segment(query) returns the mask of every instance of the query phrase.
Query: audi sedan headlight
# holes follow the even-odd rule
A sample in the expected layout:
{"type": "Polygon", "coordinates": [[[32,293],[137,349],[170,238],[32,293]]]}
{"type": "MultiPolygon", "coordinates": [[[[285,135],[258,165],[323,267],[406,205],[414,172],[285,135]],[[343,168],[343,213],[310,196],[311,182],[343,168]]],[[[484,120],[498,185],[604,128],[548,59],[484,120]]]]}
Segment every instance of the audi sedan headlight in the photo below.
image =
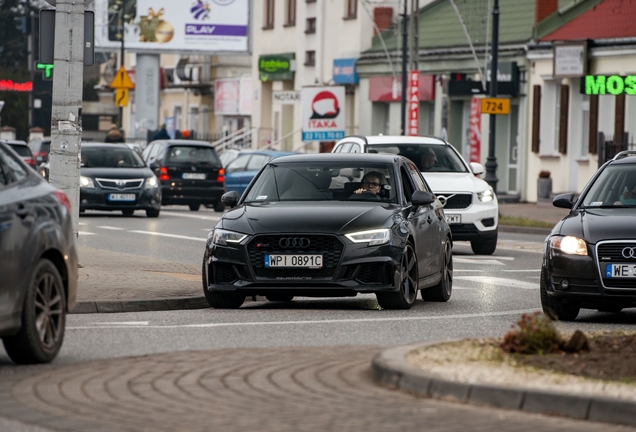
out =
{"type": "Polygon", "coordinates": [[[479,201],[484,202],[489,202],[493,201],[494,197],[494,192],[490,189],[489,189],[482,192],[478,192],[477,195],[479,201]]]}
{"type": "Polygon", "coordinates": [[[230,243],[239,243],[248,236],[241,233],[220,229],[214,229],[212,235],[212,244],[226,246],[230,243]]]}
{"type": "Polygon", "coordinates": [[[565,254],[578,255],[587,256],[587,247],[585,242],[583,239],[571,236],[554,236],[550,238],[550,247],[561,252],[565,254]]]}
{"type": "Polygon", "coordinates": [[[377,229],[375,230],[363,231],[354,233],[346,234],[345,237],[355,243],[367,243],[368,241],[368,246],[381,245],[389,242],[391,238],[389,229],[377,229]]]}
{"type": "Polygon", "coordinates": [[[80,187],[88,189],[89,188],[95,188],[93,181],[91,178],[83,176],[80,176],[80,187]]]}
{"type": "Polygon", "coordinates": [[[156,177],[154,176],[146,179],[145,184],[145,189],[153,189],[158,187],[158,182],[156,177]]]}

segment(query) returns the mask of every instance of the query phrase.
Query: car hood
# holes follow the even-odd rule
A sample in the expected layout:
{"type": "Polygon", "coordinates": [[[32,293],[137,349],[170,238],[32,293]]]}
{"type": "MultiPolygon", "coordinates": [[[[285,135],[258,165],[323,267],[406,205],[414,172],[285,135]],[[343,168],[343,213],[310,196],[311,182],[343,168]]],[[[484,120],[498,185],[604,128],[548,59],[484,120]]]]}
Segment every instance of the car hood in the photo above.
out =
{"type": "Polygon", "coordinates": [[[469,193],[481,192],[490,188],[486,182],[469,173],[450,173],[422,172],[422,174],[434,193],[453,192],[471,192],[469,193]]]}
{"type": "Polygon", "coordinates": [[[125,179],[147,178],[154,175],[150,169],[146,167],[136,168],[91,168],[81,167],[81,175],[93,178],[125,179]]]}
{"type": "Polygon", "coordinates": [[[580,210],[565,217],[555,229],[555,232],[561,235],[569,235],[585,239],[589,243],[594,244],[602,240],[636,239],[636,225],[634,221],[636,217],[636,210],[633,208],[628,208],[620,209],[615,208],[611,209],[594,209],[580,210]]]}
{"type": "Polygon", "coordinates": [[[272,202],[270,203],[242,205],[226,213],[220,223],[221,228],[248,234],[284,232],[289,233],[324,233],[341,234],[382,227],[388,219],[399,211],[399,207],[392,204],[374,204],[342,202],[333,203],[325,202],[308,203],[304,202],[272,202]]]}

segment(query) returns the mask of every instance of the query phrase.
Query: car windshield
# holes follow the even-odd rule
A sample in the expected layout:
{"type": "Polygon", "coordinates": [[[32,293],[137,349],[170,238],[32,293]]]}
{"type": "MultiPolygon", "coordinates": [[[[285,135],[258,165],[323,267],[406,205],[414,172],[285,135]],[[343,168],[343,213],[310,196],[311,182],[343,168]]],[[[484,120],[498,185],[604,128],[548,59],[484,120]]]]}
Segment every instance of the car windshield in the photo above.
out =
{"type": "Polygon", "coordinates": [[[616,164],[607,166],[599,175],[583,198],[582,205],[583,208],[592,208],[623,207],[627,206],[636,207],[636,165],[630,164],[616,164]]]}
{"type": "Polygon", "coordinates": [[[245,203],[258,203],[278,201],[372,201],[396,203],[395,175],[391,164],[348,162],[298,162],[294,163],[270,164],[262,171],[249,191],[245,199],[245,203]]]}
{"type": "Polygon", "coordinates": [[[167,163],[206,163],[212,165],[216,165],[220,166],[221,164],[214,149],[210,147],[196,146],[174,146],[169,148],[168,154],[167,163]]]}
{"type": "Polygon", "coordinates": [[[99,167],[124,168],[137,168],[146,166],[138,154],[129,148],[113,147],[115,148],[101,147],[99,148],[82,148],[81,153],[81,166],[86,168],[99,167]]]}
{"type": "Polygon", "coordinates": [[[463,173],[468,172],[466,167],[457,154],[449,145],[429,144],[375,144],[369,145],[369,152],[387,153],[401,155],[413,161],[421,172],[444,172],[463,173]]]}
{"type": "Polygon", "coordinates": [[[27,146],[15,144],[9,144],[9,145],[19,156],[24,157],[31,157],[32,155],[30,150],[27,146]]]}

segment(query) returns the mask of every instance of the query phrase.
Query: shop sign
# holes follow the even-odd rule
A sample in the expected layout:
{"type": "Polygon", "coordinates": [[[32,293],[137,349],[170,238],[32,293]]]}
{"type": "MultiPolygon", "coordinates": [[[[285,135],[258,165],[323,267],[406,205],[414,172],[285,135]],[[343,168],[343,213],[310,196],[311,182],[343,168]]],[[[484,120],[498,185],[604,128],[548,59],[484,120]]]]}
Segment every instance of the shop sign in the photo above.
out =
{"type": "MultiPolygon", "coordinates": [[[[379,77],[369,77],[369,100],[373,102],[397,102],[401,101],[401,77],[394,78],[391,76],[381,76],[379,77]]],[[[435,75],[420,74],[419,81],[419,90],[418,97],[420,102],[435,100],[435,75]]]]}
{"type": "Polygon", "coordinates": [[[479,98],[471,98],[469,125],[469,161],[480,163],[481,145],[481,102],[479,98]]]}
{"type": "Polygon", "coordinates": [[[584,80],[581,80],[582,86],[581,93],[589,95],[619,95],[624,93],[628,95],[636,95],[636,75],[618,76],[620,75],[587,75],[584,80]]]}
{"type": "Polygon", "coordinates": [[[343,59],[333,59],[333,81],[337,84],[359,84],[359,77],[356,70],[356,58],[347,58],[343,59]]]}
{"type": "Polygon", "coordinates": [[[264,82],[274,80],[293,80],[296,68],[295,53],[287,53],[289,54],[265,55],[259,57],[258,67],[260,79],[264,82]]]}
{"type": "Polygon", "coordinates": [[[302,114],[302,141],[332,141],[344,138],[345,132],[345,90],[344,86],[333,86],[329,87],[304,87],[301,92],[302,114]]]}
{"type": "Polygon", "coordinates": [[[555,78],[576,77],[580,77],[586,75],[587,53],[587,45],[586,41],[581,43],[571,44],[554,44],[553,63],[553,75],[555,78]]]}
{"type": "Polygon", "coordinates": [[[283,104],[297,104],[301,102],[301,95],[299,91],[274,91],[272,94],[272,98],[274,103],[283,104]]]}
{"type": "MultiPolygon", "coordinates": [[[[490,82],[490,70],[488,66],[486,71],[487,81],[485,90],[480,80],[472,80],[465,73],[451,72],[447,91],[449,96],[485,95],[489,94],[490,82]]],[[[519,71],[516,62],[506,62],[498,64],[497,77],[497,95],[517,96],[519,92],[519,71]]]]}
{"type": "Polygon", "coordinates": [[[251,85],[251,79],[247,78],[223,78],[215,80],[215,113],[222,115],[251,115],[251,100],[250,96],[252,92],[251,85]]]}
{"type": "Polygon", "coordinates": [[[15,82],[11,80],[0,80],[0,91],[6,91],[27,92],[31,92],[33,89],[33,83],[29,81],[21,83],[19,82],[15,82]]]}
{"type": "Polygon", "coordinates": [[[410,71],[408,76],[409,80],[408,85],[408,97],[407,101],[408,105],[408,115],[407,136],[419,136],[419,82],[420,76],[419,71],[414,71],[410,71]]]}

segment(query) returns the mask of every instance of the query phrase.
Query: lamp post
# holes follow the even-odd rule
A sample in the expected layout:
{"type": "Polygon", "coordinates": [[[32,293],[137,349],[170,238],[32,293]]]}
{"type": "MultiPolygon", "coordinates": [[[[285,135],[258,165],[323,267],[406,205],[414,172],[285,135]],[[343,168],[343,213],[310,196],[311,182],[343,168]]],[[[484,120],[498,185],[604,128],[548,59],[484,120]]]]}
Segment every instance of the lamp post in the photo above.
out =
{"type": "MultiPolygon", "coordinates": [[[[121,0],[120,19],[120,32],[121,36],[120,59],[120,65],[122,68],[125,64],[124,58],[125,46],[125,6],[126,0],[121,0]]],[[[119,114],[118,125],[120,129],[123,127],[123,107],[119,107],[119,114]]]]}
{"type": "Polygon", "coordinates": [[[406,109],[407,87],[407,82],[408,42],[408,21],[407,6],[408,0],[404,0],[404,5],[402,19],[402,83],[401,106],[401,135],[406,135],[406,109]]]}
{"type": "MultiPolygon", "coordinates": [[[[493,17],[492,34],[492,50],[490,77],[489,97],[493,98],[497,96],[497,81],[498,59],[499,7],[499,0],[494,0],[494,4],[492,13],[493,17]]],[[[498,180],[496,174],[497,166],[498,166],[495,154],[496,122],[496,115],[490,113],[489,118],[489,138],[488,155],[486,165],[486,175],[484,179],[492,188],[495,194],[497,191],[497,186],[498,180]]]]}

